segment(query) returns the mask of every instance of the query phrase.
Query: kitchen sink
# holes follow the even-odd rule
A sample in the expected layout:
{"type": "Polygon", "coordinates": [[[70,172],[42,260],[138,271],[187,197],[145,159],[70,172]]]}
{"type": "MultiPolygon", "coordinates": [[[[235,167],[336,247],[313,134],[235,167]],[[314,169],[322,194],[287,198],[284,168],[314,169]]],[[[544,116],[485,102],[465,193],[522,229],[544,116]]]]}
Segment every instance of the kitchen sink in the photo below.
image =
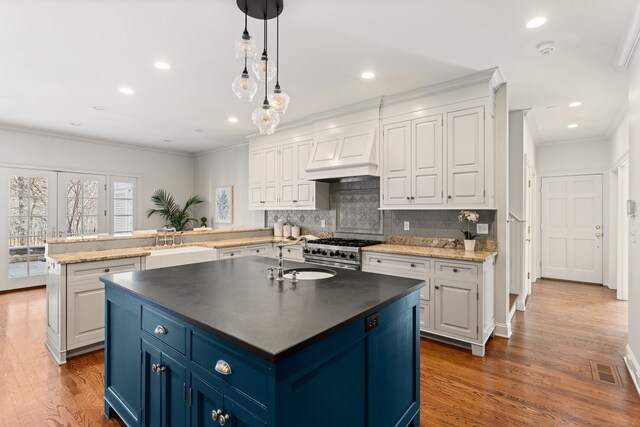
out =
{"type": "Polygon", "coordinates": [[[322,268],[301,268],[297,269],[289,269],[284,271],[284,277],[287,279],[293,279],[292,271],[297,271],[297,276],[298,280],[319,280],[334,277],[337,273],[333,270],[322,268]]]}
{"type": "Polygon", "coordinates": [[[216,259],[216,254],[215,250],[210,248],[189,246],[190,247],[171,247],[151,250],[146,260],[146,270],[154,269],[194,263],[212,261],[216,259]]]}

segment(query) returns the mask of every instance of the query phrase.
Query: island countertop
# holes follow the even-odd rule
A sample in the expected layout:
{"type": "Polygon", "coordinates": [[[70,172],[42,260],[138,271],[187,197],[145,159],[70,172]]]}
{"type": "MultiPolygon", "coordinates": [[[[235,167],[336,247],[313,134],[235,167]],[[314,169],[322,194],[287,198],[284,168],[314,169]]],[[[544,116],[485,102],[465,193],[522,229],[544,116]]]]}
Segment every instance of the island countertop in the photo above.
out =
{"type": "MultiPolygon", "coordinates": [[[[286,278],[281,287],[276,281],[268,281],[266,268],[275,265],[277,261],[258,257],[249,257],[153,270],[101,276],[102,282],[122,289],[153,305],[166,309],[178,317],[269,361],[276,362],[317,342],[345,325],[362,318],[424,286],[423,281],[335,268],[336,277],[314,281],[300,281],[294,288],[286,278]]],[[[310,268],[309,264],[284,261],[285,270],[310,268]]]]}

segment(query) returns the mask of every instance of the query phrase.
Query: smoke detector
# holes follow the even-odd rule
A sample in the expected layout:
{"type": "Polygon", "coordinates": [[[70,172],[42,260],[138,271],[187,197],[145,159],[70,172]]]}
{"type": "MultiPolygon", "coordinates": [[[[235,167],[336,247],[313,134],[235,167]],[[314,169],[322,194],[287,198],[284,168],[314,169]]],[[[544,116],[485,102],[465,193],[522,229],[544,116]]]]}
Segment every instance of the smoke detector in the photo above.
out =
{"type": "Polygon", "coordinates": [[[537,49],[540,54],[545,55],[549,54],[555,51],[556,47],[555,42],[551,41],[540,42],[536,47],[537,49]]]}

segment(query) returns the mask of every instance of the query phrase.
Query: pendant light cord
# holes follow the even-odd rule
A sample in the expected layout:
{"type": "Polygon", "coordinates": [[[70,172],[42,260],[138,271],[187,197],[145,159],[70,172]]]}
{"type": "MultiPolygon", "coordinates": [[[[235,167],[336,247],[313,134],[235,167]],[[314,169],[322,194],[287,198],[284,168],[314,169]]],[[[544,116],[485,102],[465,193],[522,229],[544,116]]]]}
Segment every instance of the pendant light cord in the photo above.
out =
{"type": "Polygon", "coordinates": [[[268,43],[267,18],[267,8],[268,4],[267,0],[265,0],[265,6],[264,29],[264,41],[265,63],[265,70],[264,74],[265,84],[265,96],[264,103],[268,106],[268,100],[267,96],[268,90],[268,80],[267,76],[268,72],[268,55],[267,51],[268,43]]]}
{"type": "Polygon", "coordinates": [[[277,31],[276,38],[277,42],[276,61],[276,87],[279,87],[279,68],[280,70],[279,63],[279,8],[278,8],[276,17],[277,31]]]}

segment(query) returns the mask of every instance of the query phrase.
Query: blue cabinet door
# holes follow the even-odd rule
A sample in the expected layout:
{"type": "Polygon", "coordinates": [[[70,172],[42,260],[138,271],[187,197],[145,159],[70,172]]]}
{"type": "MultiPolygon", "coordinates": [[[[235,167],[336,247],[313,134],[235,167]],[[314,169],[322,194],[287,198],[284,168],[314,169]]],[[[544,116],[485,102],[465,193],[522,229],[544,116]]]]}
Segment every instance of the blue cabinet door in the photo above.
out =
{"type": "Polygon", "coordinates": [[[209,427],[220,426],[219,421],[213,419],[218,417],[217,410],[221,415],[224,408],[224,402],[223,395],[196,375],[192,374],[191,379],[191,391],[192,395],[191,410],[191,427],[209,427]]]}
{"type": "Polygon", "coordinates": [[[160,427],[162,418],[161,397],[162,380],[161,376],[156,373],[158,367],[161,363],[161,359],[162,355],[161,351],[147,341],[143,339],[141,344],[143,357],[142,370],[142,377],[141,381],[143,385],[142,390],[143,411],[142,420],[142,425],[146,427],[160,427]]]}
{"type": "Polygon", "coordinates": [[[186,370],[185,366],[165,353],[161,353],[161,366],[164,370],[161,375],[161,390],[163,411],[162,418],[162,427],[171,427],[186,426],[187,421],[186,400],[187,391],[186,376],[186,370]]]}

